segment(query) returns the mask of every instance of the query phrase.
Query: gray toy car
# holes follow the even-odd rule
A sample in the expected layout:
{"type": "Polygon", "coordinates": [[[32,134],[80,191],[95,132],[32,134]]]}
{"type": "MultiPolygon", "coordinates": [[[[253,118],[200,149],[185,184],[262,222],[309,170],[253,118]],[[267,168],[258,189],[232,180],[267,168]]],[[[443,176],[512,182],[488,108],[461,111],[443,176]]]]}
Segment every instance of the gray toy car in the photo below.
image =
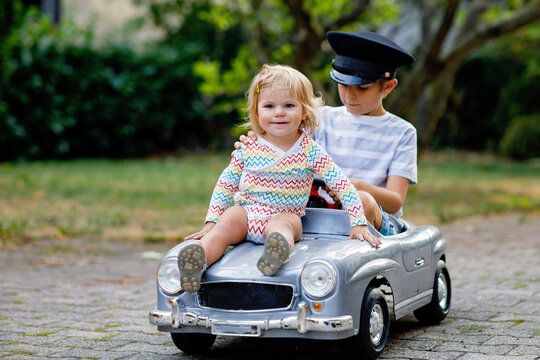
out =
{"type": "Polygon", "coordinates": [[[177,260],[180,245],[174,247],[162,258],[157,273],[157,310],[150,311],[149,320],[161,331],[170,332],[175,345],[186,353],[199,353],[208,350],[213,344],[217,335],[261,337],[301,338],[327,340],[345,339],[345,350],[354,356],[369,359],[377,358],[382,351],[388,339],[390,318],[399,319],[412,311],[421,322],[438,323],[448,315],[451,299],[451,287],[445,252],[446,242],[439,229],[433,226],[416,226],[404,221],[404,230],[397,235],[384,237],[373,228],[369,229],[384,241],[379,249],[373,249],[369,243],[356,240],[347,240],[350,230],[349,218],[344,210],[308,208],[303,219],[303,235],[292,251],[290,257],[272,277],[265,276],[258,271],[256,263],[263,251],[263,246],[246,242],[231,249],[203,275],[200,291],[194,295],[180,290],[177,260]]]}

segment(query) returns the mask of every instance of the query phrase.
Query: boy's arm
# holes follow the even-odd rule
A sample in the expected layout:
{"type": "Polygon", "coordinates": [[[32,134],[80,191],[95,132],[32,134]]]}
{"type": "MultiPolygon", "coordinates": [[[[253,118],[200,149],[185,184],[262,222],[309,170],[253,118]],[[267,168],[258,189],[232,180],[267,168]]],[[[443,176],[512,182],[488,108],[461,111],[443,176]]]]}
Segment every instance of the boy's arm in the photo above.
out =
{"type": "Polygon", "coordinates": [[[377,202],[377,203],[381,205],[384,210],[389,213],[397,213],[402,206],[406,198],[409,184],[409,179],[399,176],[389,176],[387,180],[386,188],[380,187],[369,183],[359,179],[350,179],[351,182],[357,190],[365,191],[371,194],[377,202]]]}
{"type": "MultiPolygon", "coordinates": [[[[387,187],[385,188],[371,184],[365,181],[358,179],[349,179],[357,190],[367,192],[372,195],[378,204],[388,213],[397,213],[402,206],[405,200],[408,191],[409,179],[399,176],[389,176],[387,180],[387,187]]],[[[340,203],[339,198],[331,189],[327,188],[328,193],[336,203],[340,203]]]]}

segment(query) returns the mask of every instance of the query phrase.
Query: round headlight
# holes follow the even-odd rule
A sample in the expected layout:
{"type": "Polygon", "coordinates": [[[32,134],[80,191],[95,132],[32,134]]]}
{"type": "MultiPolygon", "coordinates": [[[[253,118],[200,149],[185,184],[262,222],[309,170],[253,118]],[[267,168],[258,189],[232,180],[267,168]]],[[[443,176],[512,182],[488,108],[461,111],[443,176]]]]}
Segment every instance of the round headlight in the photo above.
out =
{"type": "Polygon", "coordinates": [[[169,294],[173,294],[178,293],[181,289],[180,282],[180,278],[179,271],[176,258],[172,258],[165,261],[159,266],[157,273],[157,279],[159,287],[165,292],[169,294]]]}
{"type": "Polygon", "coordinates": [[[310,296],[318,298],[323,297],[330,293],[335,288],[337,281],[337,273],[334,267],[325,261],[321,260],[316,260],[307,264],[304,268],[301,275],[301,284],[304,291],[310,296]]]}

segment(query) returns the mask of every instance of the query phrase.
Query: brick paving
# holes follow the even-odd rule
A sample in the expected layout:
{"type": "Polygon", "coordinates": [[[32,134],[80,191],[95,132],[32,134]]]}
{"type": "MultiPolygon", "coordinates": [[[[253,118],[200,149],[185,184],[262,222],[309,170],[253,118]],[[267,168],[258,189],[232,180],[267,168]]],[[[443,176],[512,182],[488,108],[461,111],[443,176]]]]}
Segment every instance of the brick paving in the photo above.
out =
{"type": "MultiPolygon", "coordinates": [[[[186,356],[176,348],[167,334],[157,332],[148,322],[147,312],[155,307],[155,272],[158,260],[145,258],[155,253],[163,253],[166,249],[161,245],[136,246],[127,244],[96,242],[79,239],[46,241],[0,253],[0,356],[9,359],[227,359],[294,359],[341,358],[339,344],[333,342],[278,339],[219,338],[210,352],[203,357],[186,356]]],[[[479,360],[540,359],[540,217],[532,215],[513,214],[460,220],[440,227],[449,243],[447,258],[453,284],[453,302],[449,317],[438,326],[422,326],[411,315],[391,323],[390,338],[380,359],[440,359],[479,360]]]]}

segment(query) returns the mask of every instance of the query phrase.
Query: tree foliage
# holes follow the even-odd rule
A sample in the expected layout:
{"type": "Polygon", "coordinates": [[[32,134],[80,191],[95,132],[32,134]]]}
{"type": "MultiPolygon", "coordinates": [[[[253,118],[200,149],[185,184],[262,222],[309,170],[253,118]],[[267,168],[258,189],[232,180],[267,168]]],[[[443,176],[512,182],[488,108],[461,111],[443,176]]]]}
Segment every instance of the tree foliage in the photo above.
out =
{"type": "MultiPolygon", "coordinates": [[[[159,26],[170,21],[171,13],[176,13],[177,22],[185,21],[187,15],[210,21],[221,34],[220,39],[226,39],[231,32],[240,34],[240,38],[235,38],[236,47],[227,47],[234,58],[225,61],[214,53],[210,52],[203,54],[194,71],[205,80],[201,90],[206,95],[217,113],[232,106],[241,112],[244,102],[244,93],[252,77],[264,63],[280,63],[292,65],[307,75],[314,82],[316,89],[324,93],[332,104],[335,95],[328,76],[333,53],[325,39],[326,31],[336,29],[355,29],[361,27],[377,30],[383,20],[397,20],[399,5],[397,0],[381,0],[374,2],[367,0],[352,2],[343,0],[329,1],[305,0],[245,0],[231,1],[209,0],[164,0],[158,3],[151,0],[135,0],[138,4],[148,6],[154,19],[155,24],[159,26]],[[205,4],[209,8],[202,8],[200,4],[205,4]]],[[[179,39],[178,34],[168,26],[169,36],[167,40],[173,42],[179,39]]]]}
{"type": "MultiPolygon", "coordinates": [[[[381,32],[396,40],[402,39],[418,59],[413,67],[400,72],[400,85],[389,99],[388,109],[414,123],[419,132],[420,145],[427,145],[446,109],[447,100],[453,88],[455,74],[463,62],[480,47],[489,41],[514,32],[540,19],[540,0],[363,0],[353,1],[337,0],[331,1],[309,0],[239,0],[235,1],[207,0],[208,9],[198,12],[197,16],[213,23],[220,32],[240,29],[242,41],[230,62],[219,61],[210,53],[202,58],[196,69],[197,74],[203,78],[205,84],[201,89],[208,97],[217,110],[227,108],[219,98],[233,96],[237,108],[241,102],[241,95],[251,77],[262,63],[283,63],[292,65],[307,75],[324,95],[328,104],[336,104],[335,89],[328,76],[333,53],[325,39],[325,33],[329,30],[369,30],[381,32]],[[403,39],[404,32],[410,35],[403,39]]],[[[157,24],[163,24],[167,16],[176,10],[179,17],[185,16],[187,9],[197,11],[195,5],[202,2],[195,0],[163,0],[158,3],[148,0],[136,0],[150,5],[157,24]]]]}
{"type": "Polygon", "coordinates": [[[0,141],[2,158],[20,157],[131,156],[147,154],[166,144],[167,149],[198,144],[204,146],[223,140],[232,125],[241,122],[245,100],[244,93],[252,77],[264,63],[281,63],[293,65],[308,76],[330,105],[338,105],[337,90],[328,76],[334,54],[325,38],[327,30],[369,30],[383,33],[413,53],[418,60],[411,68],[399,70],[400,84],[387,100],[386,108],[410,121],[417,127],[421,146],[428,144],[436,132],[442,117],[444,127],[451,123],[455,134],[467,134],[459,129],[466,126],[470,140],[484,127],[492,129],[485,143],[494,150],[511,119],[538,112],[536,85],[539,79],[540,0],[360,0],[356,1],[288,0],[132,0],[147,8],[155,25],[165,30],[166,38],[155,46],[141,46],[142,54],[120,44],[96,49],[91,43],[92,31],[72,29],[64,22],[57,26],[39,18],[23,20],[24,8],[19,0],[0,5],[0,141]],[[476,103],[491,104],[497,99],[498,106],[481,106],[487,111],[475,117],[469,116],[476,103]],[[483,90],[484,84],[490,84],[490,96],[474,94],[483,90]],[[448,103],[455,117],[445,115],[448,103]],[[504,73],[513,81],[503,81],[504,73]]]}
{"type": "Polygon", "coordinates": [[[540,0],[510,0],[506,1],[478,0],[463,1],[459,0],[418,0],[408,3],[421,11],[420,22],[422,26],[421,39],[415,53],[417,61],[405,83],[399,87],[390,104],[390,108],[397,113],[404,114],[414,123],[419,132],[419,142],[422,147],[428,144],[446,108],[448,98],[453,88],[455,75],[460,66],[471,54],[489,41],[517,31],[540,19],[540,0]]]}

